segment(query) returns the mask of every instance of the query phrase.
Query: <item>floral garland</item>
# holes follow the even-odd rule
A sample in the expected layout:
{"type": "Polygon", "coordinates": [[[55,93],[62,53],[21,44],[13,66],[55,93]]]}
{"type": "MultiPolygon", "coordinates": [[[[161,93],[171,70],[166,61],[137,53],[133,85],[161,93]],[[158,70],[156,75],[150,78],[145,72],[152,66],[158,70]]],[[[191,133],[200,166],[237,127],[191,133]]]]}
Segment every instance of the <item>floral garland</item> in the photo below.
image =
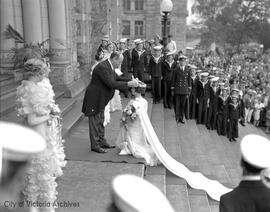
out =
{"type": "Polygon", "coordinates": [[[128,104],[124,110],[123,110],[121,119],[120,120],[120,126],[123,127],[123,125],[126,129],[128,127],[128,123],[133,122],[137,119],[138,115],[136,111],[136,109],[134,105],[130,104],[129,105],[128,104]]]}

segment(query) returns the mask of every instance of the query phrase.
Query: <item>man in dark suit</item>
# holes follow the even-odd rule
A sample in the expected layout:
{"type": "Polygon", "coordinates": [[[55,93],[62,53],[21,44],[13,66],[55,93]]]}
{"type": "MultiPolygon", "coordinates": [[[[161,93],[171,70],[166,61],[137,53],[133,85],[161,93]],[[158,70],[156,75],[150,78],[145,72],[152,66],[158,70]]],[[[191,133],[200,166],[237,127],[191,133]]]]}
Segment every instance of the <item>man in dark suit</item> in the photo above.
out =
{"type": "Polygon", "coordinates": [[[126,78],[120,77],[115,73],[114,69],[119,67],[123,59],[123,54],[116,52],[111,54],[109,59],[104,61],[100,63],[94,68],[91,82],[87,88],[85,94],[82,108],[82,112],[88,117],[89,121],[89,133],[92,151],[100,153],[104,153],[108,152],[102,148],[114,148],[114,146],[110,146],[105,139],[105,130],[103,125],[104,119],[104,111],[105,107],[111,99],[113,97],[115,89],[124,90],[130,87],[134,87],[138,86],[138,82],[135,80],[130,81],[126,78]],[[124,82],[118,82],[122,80],[124,82]]]}
{"type": "Polygon", "coordinates": [[[188,100],[188,96],[191,90],[191,79],[188,67],[186,65],[186,56],[182,55],[180,55],[178,59],[179,60],[179,64],[176,68],[173,74],[172,81],[172,86],[171,88],[174,96],[175,108],[175,117],[177,122],[185,123],[184,121],[184,117],[186,102],[188,100]]]}
{"type": "Polygon", "coordinates": [[[270,159],[269,155],[270,149],[270,141],[264,137],[258,135],[254,135],[250,134],[243,138],[240,145],[242,157],[241,162],[241,166],[243,170],[243,175],[242,180],[238,186],[232,191],[228,193],[221,196],[220,203],[220,212],[266,212],[270,211],[270,199],[269,176],[266,171],[270,166],[270,159]],[[265,173],[266,175],[262,174],[265,173]]]}

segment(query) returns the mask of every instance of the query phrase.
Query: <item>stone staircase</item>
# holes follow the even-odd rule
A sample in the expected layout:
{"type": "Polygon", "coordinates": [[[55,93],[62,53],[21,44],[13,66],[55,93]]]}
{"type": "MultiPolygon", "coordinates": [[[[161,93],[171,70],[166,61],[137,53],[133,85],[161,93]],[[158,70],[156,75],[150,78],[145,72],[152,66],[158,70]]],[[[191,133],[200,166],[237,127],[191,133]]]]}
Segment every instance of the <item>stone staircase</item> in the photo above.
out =
{"type": "MultiPolygon", "coordinates": [[[[16,89],[21,82],[15,82],[13,75],[5,74],[0,74],[0,120],[5,121],[17,123],[22,123],[22,118],[18,117],[15,110],[16,104],[16,89]]],[[[82,117],[81,109],[84,92],[85,91],[81,92],[76,96],[72,98],[64,98],[64,92],[55,91],[55,101],[59,106],[62,112],[62,133],[64,138],[68,136],[68,135],[71,130],[82,117]]]]}
{"type": "MultiPolygon", "coordinates": [[[[239,182],[241,178],[240,157],[240,151],[239,142],[234,143],[230,143],[226,137],[218,136],[216,132],[207,130],[205,126],[196,124],[195,120],[189,120],[184,124],[176,124],[173,110],[164,109],[162,104],[148,104],[152,106],[150,115],[152,124],[159,138],[166,150],[173,158],[186,165],[192,172],[200,172],[210,179],[214,179],[231,188],[235,187],[239,182]]],[[[167,197],[176,211],[187,212],[219,212],[219,202],[212,200],[205,191],[193,189],[189,186],[185,180],[175,176],[162,165],[155,167],[146,166],[144,178],[158,187],[167,197]]],[[[240,136],[239,141],[246,133],[252,133],[263,134],[260,130],[249,125],[245,127],[240,126],[240,136]]]]}

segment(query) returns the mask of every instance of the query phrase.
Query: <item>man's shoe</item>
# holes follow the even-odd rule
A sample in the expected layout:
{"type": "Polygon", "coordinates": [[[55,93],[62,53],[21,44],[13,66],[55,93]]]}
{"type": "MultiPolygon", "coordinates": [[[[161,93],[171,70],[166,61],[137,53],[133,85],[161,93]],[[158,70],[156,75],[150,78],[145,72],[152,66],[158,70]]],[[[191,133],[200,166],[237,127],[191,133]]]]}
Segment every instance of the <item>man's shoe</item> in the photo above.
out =
{"type": "Polygon", "coordinates": [[[238,141],[234,138],[231,139],[235,142],[238,141]]]}
{"type": "Polygon", "coordinates": [[[113,145],[109,145],[108,143],[107,143],[100,144],[100,147],[102,148],[111,149],[116,147],[113,145]]]}
{"type": "Polygon", "coordinates": [[[98,153],[106,153],[108,152],[104,149],[100,147],[97,147],[92,149],[91,150],[98,153]]]}
{"type": "Polygon", "coordinates": [[[182,122],[180,123],[185,124],[185,121],[183,120],[179,120],[179,122],[182,122]]]}

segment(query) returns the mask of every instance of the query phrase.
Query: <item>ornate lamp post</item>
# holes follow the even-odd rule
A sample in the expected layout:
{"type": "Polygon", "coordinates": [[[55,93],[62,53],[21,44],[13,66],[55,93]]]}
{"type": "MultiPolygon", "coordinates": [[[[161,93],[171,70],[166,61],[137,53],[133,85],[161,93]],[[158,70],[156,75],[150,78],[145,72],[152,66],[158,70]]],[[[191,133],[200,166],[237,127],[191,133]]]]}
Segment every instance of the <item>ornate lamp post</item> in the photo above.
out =
{"type": "Polygon", "coordinates": [[[164,26],[163,31],[163,45],[166,46],[167,44],[167,26],[168,16],[171,11],[172,11],[173,5],[172,1],[170,0],[162,0],[160,4],[161,14],[162,14],[164,26]]]}

